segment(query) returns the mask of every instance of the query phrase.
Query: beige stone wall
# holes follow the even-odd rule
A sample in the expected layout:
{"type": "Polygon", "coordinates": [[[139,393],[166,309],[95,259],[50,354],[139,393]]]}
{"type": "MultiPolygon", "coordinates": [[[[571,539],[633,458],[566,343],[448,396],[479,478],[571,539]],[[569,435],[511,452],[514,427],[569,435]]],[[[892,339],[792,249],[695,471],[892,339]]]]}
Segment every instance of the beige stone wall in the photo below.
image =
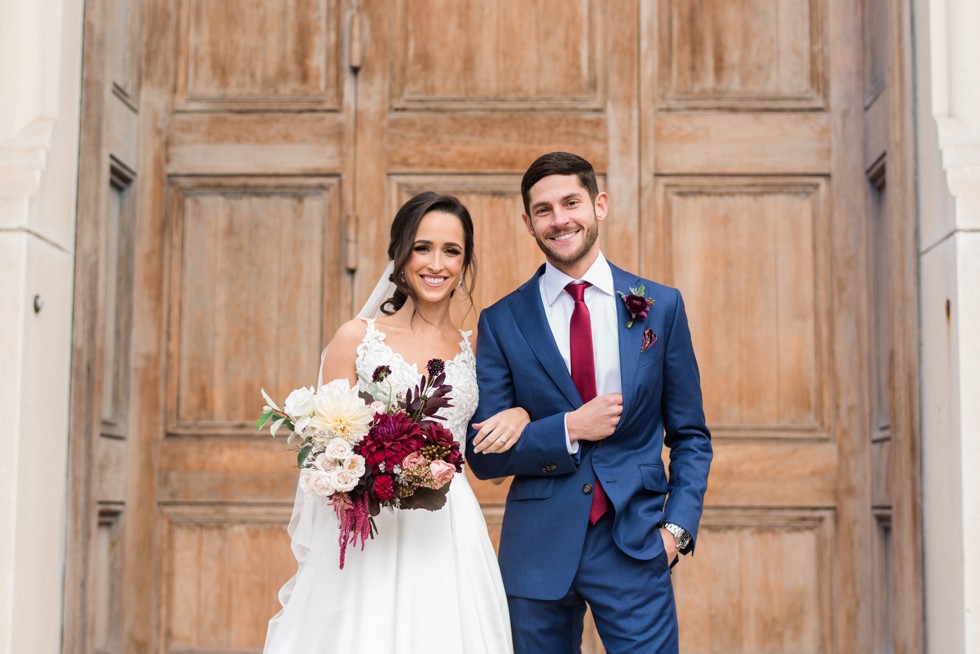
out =
{"type": "Polygon", "coordinates": [[[82,23],[82,1],[44,0],[0,0],[0,279],[0,396],[4,412],[0,437],[0,654],[54,654],[60,651],[65,529],[65,497],[70,343],[82,23]],[[44,301],[40,312],[34,310],[35,295],[44,301]]]}
{"type": "Polygon", "coordinates": [[[975,30],[980,23],[980,4],[973,0],[915,0],[917,114],[920,280],[922,335],[922,435],[924,556],[927,651],[934,654],[980,652],[980,476],[976,471],[980,464],[980,197],[980,67],[980,41],[975,30]]]}

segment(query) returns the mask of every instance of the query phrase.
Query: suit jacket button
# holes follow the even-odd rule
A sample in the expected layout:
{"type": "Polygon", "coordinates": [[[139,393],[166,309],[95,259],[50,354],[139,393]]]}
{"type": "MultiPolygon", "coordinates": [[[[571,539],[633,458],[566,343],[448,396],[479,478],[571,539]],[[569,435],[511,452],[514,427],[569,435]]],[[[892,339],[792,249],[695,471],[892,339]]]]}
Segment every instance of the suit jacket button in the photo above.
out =
{"type": "Polygon", "coordinates": [[[544,466],[540,468],[540,469],[542,473],[547,473],[550,471],[548,467],[546,466],[544,466]]]}
{"type": "Polygon", "coordinates": [[[588,494],[592,492],[593,488],[592,484],[588,483],[587,483],[582,486],[583,493],[588,494]]]}

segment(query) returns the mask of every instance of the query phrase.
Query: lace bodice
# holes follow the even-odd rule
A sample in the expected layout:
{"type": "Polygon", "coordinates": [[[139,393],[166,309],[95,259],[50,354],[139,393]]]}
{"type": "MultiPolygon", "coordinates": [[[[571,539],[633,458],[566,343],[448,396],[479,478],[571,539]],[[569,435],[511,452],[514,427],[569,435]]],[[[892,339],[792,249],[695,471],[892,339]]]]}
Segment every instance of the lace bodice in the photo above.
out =
{"type": "MultiPolygon", "coordinates": [[[[418,384],[422,371],[418,370],[417,365],[408,363],[402,356],[385,343],[386,334],[375,328],[375,319],[368,319],[366,334],[357,348],[356,368],[359,389],[369,393],[378,401],[386,401],[389,388],[396,393],[402,393],[418,384]],[[383,364],[391,367],[391,374],[383,384],[373,384],[371,380],[375,369],[383,364]]],[[[478,404],[478,389],[475,368],[475,357],[469,342],[470,332],[461,332],[460,351],[453,359],[445,361],[446,382],[453,387],[450,394],[452,406],[439,412],[445,418],[444,422],[461,446],[465,443],[466,430],[478,404]]]]}

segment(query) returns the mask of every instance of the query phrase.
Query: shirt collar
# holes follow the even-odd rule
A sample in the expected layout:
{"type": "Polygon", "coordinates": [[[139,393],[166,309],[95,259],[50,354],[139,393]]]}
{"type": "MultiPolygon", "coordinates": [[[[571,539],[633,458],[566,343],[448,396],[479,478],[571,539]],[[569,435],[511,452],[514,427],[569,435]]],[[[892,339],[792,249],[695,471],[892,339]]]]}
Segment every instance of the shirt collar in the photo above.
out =
{"type": "Polygon", "coordinates": [[[581,281],[589,282],[598,290],[613,297],[615,293],[612,271],[608,263],[600,251],[595,262],[580,279],[574,279],[558,269],[549,262],[545,263],[545,270],[541,279],[541,286],[548,304],[552,305],[564,290],[565,286],[570,282],[581,281]]]}

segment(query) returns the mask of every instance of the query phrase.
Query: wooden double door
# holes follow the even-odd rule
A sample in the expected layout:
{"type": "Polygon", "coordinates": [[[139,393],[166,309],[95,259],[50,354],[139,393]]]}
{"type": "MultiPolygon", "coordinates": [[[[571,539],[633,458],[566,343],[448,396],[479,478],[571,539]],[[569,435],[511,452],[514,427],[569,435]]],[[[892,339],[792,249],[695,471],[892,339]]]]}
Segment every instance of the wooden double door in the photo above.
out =
{"type": "MultiPolygon", "coordinates": [[[[878,648],[879,614],[892,576],[874,557],[896,546],[875,524],[872,502],[872,369],[864,137],[864,22],[850,0],[501,0],[489,3],[436,0],[91,0],[86,23],[86,155],[99,163],[82,174],[78,241],[91,249],[79,262],[73,390],[73,495],[65,651],[208,653],[260,651],[268,618],[278,610],[276,590],[295,571],[285,529],[297,477],[285,446],[254,430],[262,386],[275,396],[313,381],[321,347],[364,300],[384,265],[390,219],[401,201],[426,188],[458,195],[474,214],[479,275],[474,305],[484,307],[528,278],[543,258],[521,224],[520,176],[537,155],[556,150],[574,151],[593,161],[611,206],[600,238],[610,261],[683,290],[702,372],[705,407],[716,450],[697,555],[675,569],[683,652],[863,652],[878,648]]],[[[507,486],[476,485],[493,538],[497,538],[507,486]]],[[[477,316],[460,303],[459,318],[471,328],[477,316]]],[[[592,632],[586,647],[600,651],[592,632]]]]}

